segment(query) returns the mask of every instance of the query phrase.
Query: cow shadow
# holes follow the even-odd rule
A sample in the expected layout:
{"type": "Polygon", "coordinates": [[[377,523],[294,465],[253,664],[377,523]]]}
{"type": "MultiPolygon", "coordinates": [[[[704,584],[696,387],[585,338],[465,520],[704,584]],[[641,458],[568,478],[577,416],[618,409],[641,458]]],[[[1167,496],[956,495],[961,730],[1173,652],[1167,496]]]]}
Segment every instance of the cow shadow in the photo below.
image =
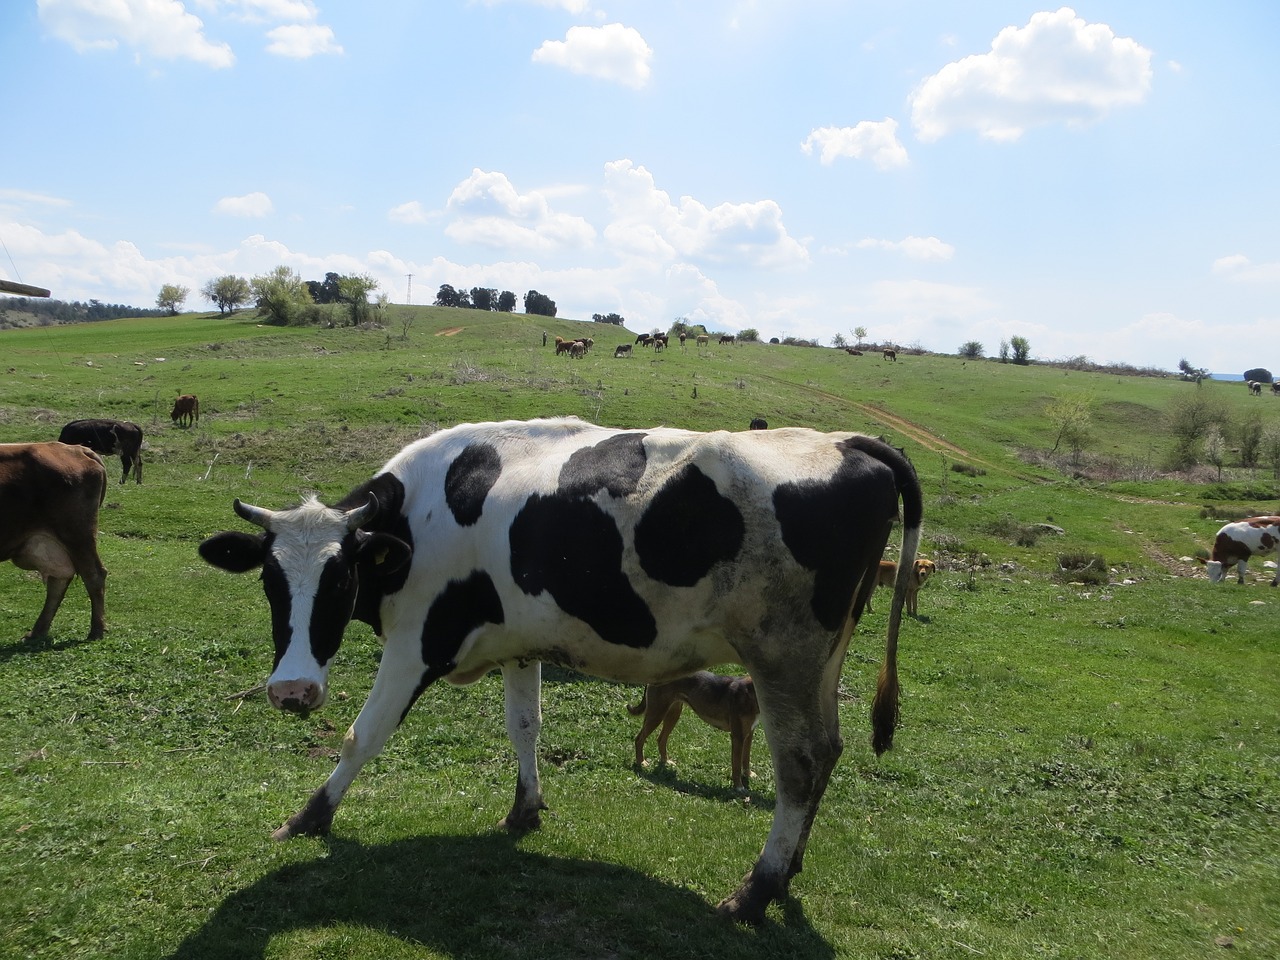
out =
{"type": "Polygon", "coordinates": [[[513,837],[503,833],[485,836],[413,838],[370,846],[339,839],[327,839],[328,856],[275,870],[225,898],[201,927],[181,941],[168,960],[266,957],[276,936],[345,925],[373,931],[453,957],[554,956],[563,958],[613,956],[671,956],[675,943],[697,957],[755,957],[767,945],[771,954],[830,960],[835,950],[812,928],[795,899],[784,902],[779,923],[770,918],[761,928],[745,928],[715,914],[713,905],[701,896],[623,866],[521,851],[513,837]]]}

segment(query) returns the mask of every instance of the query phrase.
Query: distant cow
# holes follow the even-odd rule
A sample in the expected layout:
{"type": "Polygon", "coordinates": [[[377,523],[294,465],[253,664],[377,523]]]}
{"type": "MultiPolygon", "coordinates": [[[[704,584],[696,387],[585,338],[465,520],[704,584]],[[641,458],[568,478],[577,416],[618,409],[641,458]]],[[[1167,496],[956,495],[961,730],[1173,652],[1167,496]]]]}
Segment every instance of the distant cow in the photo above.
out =
{"type": "Polygon", "coordinates": [[[622,344],[615,347],[614,358],[626,357],[631,357],[633,350],[633,344],[622,344]]]}
{"type": "Polygon", "coordinates": [[[99,455],[86,447],[55,442],[0,445],[0,561],[12,561],[18,568],[38,571],[45,583],[46,597],[42,611],[24,639],[47,635],[68,587],[77,574],[82,578],[91,602],[89,641],[103,637],[105,626],[105,584],[107,572],[97,553],[97,530],[99,510],[108,486],[107,472],[99,455]]]}
{"type": "MultiPolygon", "coordinates": [[[[1227,568],[1234,564],[1237,570],[1238,582],[1243,584],[1247,562],[1252,555],[1276,553],[1280,542],[1280,516],[1262,516],[1229,523],[1220,528],[1215,538],[1208,561],[1198,557],[1200,563],[1205,564],[1210,581],[1218,582],[1224,579],[1227,568]]],[[[1280,580],[1280,566],[1271,584],[1274,588],[1280,580]]]]}
{"type": "Polygon", "coordinates": [[[696,336],[696,346],[700,347],[709,344],[709,336],[705,334],[696,336]]]}
{"type": "Polygon", "coordinates": [[[680,346],[682,351],[686,349],[686,345],[687,333],[681,331],[678,336],[680,346]]]}
{"type": "Polygon", "coordinates": [[[585,355],[587,351],[587,347],[582,341],[571,341],[569,353],[571,358],[582,359],[585,355]]]}
{"type": "Polygon", "coordinates": [[[195,395],[180,395],[176,400],[170,415],[172,420],[180,426],[190,426],[199,420],[199,401],[195,395]]]}
{"type": "Polygon", "coordinates": [[[883,349],[883,359],[888,360],[896,361],[897,358],[895,349],[883,349]]]}
{"type": "Polygon", "coordinates": [[[143,439],[142,429],[136,423],[107,419],[84,419],[70,422],[63,427],[58,440],[66,444],[77,444],[85,446],[104,456],[119,455],[123,465],[123,472],[119,483],[124,484],[132,470],[136,483],[142,483],[142,466],[140,453],[143,439]]]}
{"type": "MultiPolygon", "coordinates": [[[[302,808],[275,832],[278,838],[329,833],[335,811],[361,768],[378,754],[411,707],[436,680],[471,685],[496,668],[503,672],[506,727],[519,763],[514,802],[502,824],[515,831],[538,827],[545,807],[537,765],[542,660],[635,685],[671,681],[712,664],[741,663],[753,678],[774,762],[773,824],[759,858],[719,911],[737,921],[761,923],[770,902],[784,899],[802,864],[819,804],[841,751],[841,665],[874,583],[874,567],[900,514],[903,563],[909,565],[919,543],[923,496],[912,465],[898,451],[868,436],[799,429],[702,433],[675,429],[619,430],[565,418],[459,425],[413,442],[331,508],[313,497],[294,508],[272,510],[234,501],[235,514],[259,530],[216,533],[199,546],[205,561],[236,574],[260,569],[276,652],[266,696],[275,707],[305,714],[326,703],[329,672],[351,618],[370,623],[384,645],[372,691],[342,744],[340,762],[302,808]]],[[[897,645],[907,580],[896,583],[872,717],[875,752],[891,748],[898,704],[897,645]]]]}
{"type": "Polygon", "coordinates": [[[719,339],[719,344],[723,345],[726,344],[732,344],[735,342],[735,338],[733,335],[729,335],[721,335],[719,339]]]}
{"type": "Polygon", "coordinates": [[[1277,380],[1272,383],[1271,387],[1273,395],[1280,395],[1280,380],[1277,380]]]}
{"type": "Polygon", "coordinates": [[[856,349],[852,347],[845,347],[845,352],[853,356],[863,356],[863,351],[856,349]]]}
{"type": "Polygon", "coordinates": [[[764,430],[768,429],[767,421],[763,418],[758,417],[752,419],[749,425],[749,429],[754,430],[764,430]]]}
{"type": "Polygon", "coordinates": [[[1260,382],[1250,380],[1246,381],[1246,385],[1251,394],[1260,397],[1262,385],[1260,382]]]}

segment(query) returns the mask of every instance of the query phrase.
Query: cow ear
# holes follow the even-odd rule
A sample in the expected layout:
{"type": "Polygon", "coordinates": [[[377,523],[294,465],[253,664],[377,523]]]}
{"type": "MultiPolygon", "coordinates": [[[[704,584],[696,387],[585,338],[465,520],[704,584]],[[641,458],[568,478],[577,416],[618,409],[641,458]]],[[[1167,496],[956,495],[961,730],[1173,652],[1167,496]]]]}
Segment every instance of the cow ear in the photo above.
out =
{"type": "Polygon", "coordinates": [[[261,534],[255,535],[237,531],[229,531],[214,535],[201,543],[198,550],[201,557],[210,564],[233,573],[242,573],[262,565],[266,557],[265,536],[261,534]]]}
{"type": "Polygon", "coordinates": [[[412,558],[412,549],[404,540],[386,533],[377,532],[358,534],[359,543],[358,554],[361,561],[372,563],[377,574],[381,577],[395,573],[412,558]]]}

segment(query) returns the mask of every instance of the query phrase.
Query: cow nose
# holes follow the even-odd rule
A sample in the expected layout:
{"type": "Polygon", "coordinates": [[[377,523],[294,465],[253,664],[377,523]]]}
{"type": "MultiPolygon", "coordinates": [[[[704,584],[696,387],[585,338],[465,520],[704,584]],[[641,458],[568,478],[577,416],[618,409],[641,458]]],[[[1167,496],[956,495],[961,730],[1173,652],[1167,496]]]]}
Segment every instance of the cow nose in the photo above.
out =
{"type": "Polygon", "coordinates": [[[270,684],[268,688],[268,696],[271,702],[276,708],[293,712],[303,713],[319,707],[323,702],[321,685],[312,680],[291,680],[270,684]]]}

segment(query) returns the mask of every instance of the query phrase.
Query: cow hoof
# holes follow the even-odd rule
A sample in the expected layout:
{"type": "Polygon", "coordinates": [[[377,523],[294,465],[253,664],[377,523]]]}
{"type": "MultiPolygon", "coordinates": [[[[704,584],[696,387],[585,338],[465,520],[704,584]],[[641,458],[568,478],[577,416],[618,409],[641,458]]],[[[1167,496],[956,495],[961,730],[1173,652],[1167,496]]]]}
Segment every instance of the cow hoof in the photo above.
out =
{"type": "Polygon", "coordinates": [[[315,792],[302,810],[295,814],[273,832],[272,837],[277,840],[285,840],[297,835],[312,836],[326,836],[330,831],[335,805],[328,800],[322,788],[315,792]]]}
{"type": "Polygon", "coordinates": [[[513,833],[523,833],[541,828],[541,811],[548,808],[544,805],[524,811],[518,811],[514,810],[499,822],[499,826],[513,833]]]}
{"type": "Polygon", "coordinates": [[[784,899],[786,895],[786,885],[762,880],[752,872],[747,876],[742,885],[735,893],[721,901],[716,908],[717,914],[728,918],[734,922],[756,926],[764,923],[766,910],[771,901],[784,899]]]}

